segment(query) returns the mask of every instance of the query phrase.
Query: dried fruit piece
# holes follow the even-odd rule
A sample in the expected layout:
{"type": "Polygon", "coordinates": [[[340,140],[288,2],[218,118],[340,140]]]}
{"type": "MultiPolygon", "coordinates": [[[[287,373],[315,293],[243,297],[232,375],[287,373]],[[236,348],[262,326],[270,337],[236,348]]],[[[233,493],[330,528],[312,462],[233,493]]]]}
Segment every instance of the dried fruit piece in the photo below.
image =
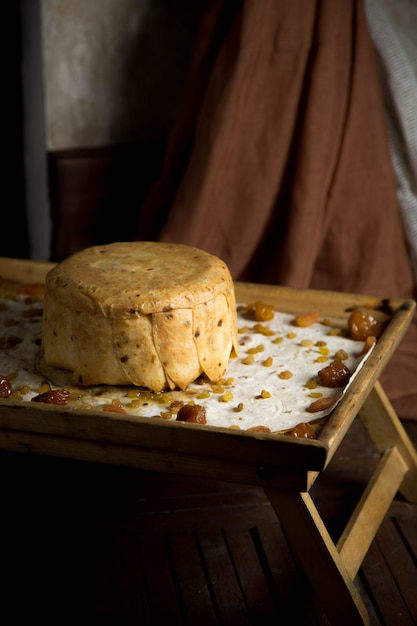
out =
{"type": "Polygon", "coordinates": [[[381,324],[370,311],[358,308],[353,311],[349,317],[348,324],[350,335],[354,340],[365,341],[367,337],[371,335],[378,338],[382,332],[382,328],[381,324]]]}
{"type": "Polygon", "coordinates": [[[185,403],[181,400],[175,400],[173,401],[172,401],[169,408],[171,413],[177,414],[180,409],[184,404],[185,403]]]}
{"type": "Polygon", "coordinates": [[[333,361],[326,367],[318,371],[318,376],[319,382],[322,386],[334,388],[343,387],[347,384],[351,376],[351,373],[349,369],[343,362],[339,361],[333,361]]]}
{"type": "Polygon", "coordinates": [[[264,345],[260,344],[256,346],[247,350],[247,354],[256,354],[264,351],[264,345]]]}
{"type": "Polygon", "coordinates": [[[310,311],[308,312],[300,313],[294,318],[294,322],[295,326],[302,327],[308,327],[312,325],[318,321],[319,315],[318,311],[310,311]]]}
{"type": "Polygon", "coordinates": [[[118,413],[122,414],[126,414],[126,411],[118,400],[113,400],[112,402],[105,405],[102,408],[103,411],[118,413]]]}
{"type": "Polygon", "coordinates": [[[361,355],[363,355],[367,353],[373,346],[376,343],[377,339],[375,336],[371,335],[369,335],[366,339],[362,350],[361,355]]]}
{"type": "Polygon", "coordinates": [[[276,333],[268,327],[258,323],[254,324],[253,329],[254,331],[265,336],[272,336],[276,333]]]}
{"type": "Polygon", "coordinates": [[[186,404],[180,408],[176,418],[179,422],[180,421],[191,423],[206,424],[206,410],[203,406],[196,404],[186,404]]]}
{"type": "Polygon", "coordinates": [[[286,433],[288,435],[300,438],[316,439],[317,436],[312,426],[308,423],[300,423],[296,425],[296,426],[286,433]]]}
{"type": "Polygon", "coordinates": [[[274,317],[274,306],[268,305],[261,301],[257,301],[255,305],[254,310],[255,317],[257,321],[271,321],[274,317]]]}
{"type": "Polygon", "coordinates": [[[268,391],[264,389],[263,389],[259,395],[255,396],[255,399],[266,399],[271,397],[271,393],[268,391]]]}
{"type": "Polygon", "coordinates": [[[254,355],[252,354],[250,354],[243,359],[242,360],[242,364],[246,365],[250,365],[254,363],[254,355]]]}
{"type": "Polygon", "coordinates": [[[223,402],[230,402],[232,399],[233,401],[233,393],[229,390],[224,392],[220,399],[223,402]]]}
{"type": "Polygon", "coordinates": [[[67,404],[70,396],[70,392],[65,389],[59,389],[55,390],[49,390],[42,393],[32,398],[32,402],[37,402],[58,405],[63,405],[67,404]]]}
{"type": "Polygon", "coordinates": [[[21,294],[28,295],[34,297],[41,297],[44,295],[45,287],[44,283],[28,283],[22,284],[19,288],[18,293],[21,294]]]}
{"type": "Polygon", "coordinates": [[[313,413],[319,412],[330,408],[335,404],[335,399],[331,397],[322,397],[317,400],[311,403],[307,409],[308,412],[313,413]]]}
{"type": "Polygon", "coordinates": [[[203,391],[200,393],[196,395],[197,399],[205,399],[210,398],[210,392],[206,390],[207,391],[203,391]]]}
{"type": "Polygon", "coordinates": [[[6,398],[10,396],[12,392],[12,385],[10,381],[5,377],[1,375],[0,376],[0,398],[6,398]]]}
{"type": "Polygon", "coordinates": [[[334,360],[343,361],[347,359],[349,355],[348,354],[345,350],[341,349],[337,350],[334,356],[334,360]]]}
{"type": "Polygon", "coordinates": [[[271,431],[272,430],[268,427],[263,425],[258,425],[248,428],[247,430],[251,432],[259,432],[270,433],[271,431]]]}
{"type": "Polygon", "coordinates": [[[38,307],[32,307],[25,309],[22,313],[22,317],[26,319],[38,317],[42,317],[43,312],[42,308],[38,307]]]}
{"type": "Polygon", "coordinates": [[[12,335],[5,337],[0,337],[0,350],[9,350],[20,344],[22,342],[22,338],[12,335]]]}

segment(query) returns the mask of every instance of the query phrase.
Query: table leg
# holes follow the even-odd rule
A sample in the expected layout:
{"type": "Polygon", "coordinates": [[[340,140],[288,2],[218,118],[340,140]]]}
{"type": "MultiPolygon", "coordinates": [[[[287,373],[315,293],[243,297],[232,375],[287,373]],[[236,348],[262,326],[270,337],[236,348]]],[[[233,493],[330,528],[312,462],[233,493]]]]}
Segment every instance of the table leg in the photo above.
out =
{"type": "Polygon", "coordinates": [[[398,489],[405,499],[412,503],[417,503],[417,453],[404,428],[379,382],[377,382],[374,386],[360,411],[359,416],[378,451],[382,454],[390,448],[395,447],[408,469],[398,489]]]}
{"type": "Polygon", "coordinates": [[[265,489],[267,495],[278,516],[287,539],[301,570],[305,573],[318,600],[331,623],[340,626],[345,624],[351,626],[369,624],[369,618],[366,608],[354,583],[309,494],[265,489]]]}

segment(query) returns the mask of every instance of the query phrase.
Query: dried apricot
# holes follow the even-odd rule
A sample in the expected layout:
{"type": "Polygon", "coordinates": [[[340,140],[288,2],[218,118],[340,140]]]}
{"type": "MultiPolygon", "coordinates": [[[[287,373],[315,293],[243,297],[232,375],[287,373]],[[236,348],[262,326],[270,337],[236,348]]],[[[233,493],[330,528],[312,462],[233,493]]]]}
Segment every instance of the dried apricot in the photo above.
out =
{"type": "Polygon", "coordinates": [[[24,283],[19,288],[18,293],[21,294],[38,297],[44,295],[45,289],[45,285],[42,283],[24,283]]]}
{"type": "Polygon", "coordinates": [[[334,388],[339,387],[344,387],[348,382],[351,376],[351,373],[349,369],[343,362],[339,361],[332,361],[329,365],[322,369],[318,373],[318,378],[319,382],[322,386],[334,388]]]}
{"type": "Polygon", "coordinates": [[[249,433],[250,432],[254,432],[269,433],[271,432],[271,429],[269,427],[262,425],[257,425],[247,429],[249,433]]]}
{"type": "Polygon", "coordinates": [[[111,403],[105,404],[102,408],[103,411],[111,412],[115,413],[126,414],[126,411],[118,400],[113,400],[111,403]]]}
{"type": "Polygon", "coordinates": [[[0,398],[6,398],[10,396],[12,392],[12,385],[10,381],[5,377],[1,375],[0,376],[0,398]]]}
{"type": "Polygon", "coordinates": [[[319,315],[318,311],[308,311],[310,312],[300,313],[294,318],[294,322],[295,326],[302,327],[308,327],[312,325],[318,321],[319,315]]]}
{"type": "Polygon", "coordinates": [[[202,424],[206,424],[206,410],[203,406],[196,404],[186,404],[179,409],[176,419],[179,421],[202,424]]]}
{"type": "Polygon", "coordinates": [[[300,423],[296,425],[296,426],[286,433],[287,435],[296,437],[301,438],[316,439],[317,436],[312,426],[308,423],[300,423]]]}
{"type": "Polygon", "coordinates": [[[373,336],[378,338],[382,332],[382,328],[381,324],[370,311],[358,308],[352,312],[348,319],[348,326],[351,337],[356,340],[365,341],[368,336],[373,336]]]}
{"type": "Polygon", "coordinates": [[[31,399],[33,402],[37,402],[58,405],[66,405],[70,397],[70,392],[65,389],[58,389],[56,390],[49,390],[39,394],[31,399]]]}
{"type": "Polygon", "coordinates": [[[369,335],[366,339],[362,350],[361,355],[367,354],[367,353],[373,346],[376,343],[377,339],[374,335],[369,335]]]}
{"type": "Polygon", "coordinates": [[[317,400],[311,403],[307,409],[308,412],[313,413],[319,412],[330,408],[335,404],[335,399],[331,397],[322,397],[317,400]]]}

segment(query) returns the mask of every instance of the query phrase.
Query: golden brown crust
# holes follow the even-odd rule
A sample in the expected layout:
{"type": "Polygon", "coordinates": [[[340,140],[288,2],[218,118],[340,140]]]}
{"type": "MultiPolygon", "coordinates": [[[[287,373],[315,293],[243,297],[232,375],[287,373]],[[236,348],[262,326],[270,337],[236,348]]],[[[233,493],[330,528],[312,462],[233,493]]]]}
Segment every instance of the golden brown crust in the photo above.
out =
{"type": "Polygon", "coordinates": [[[219,378],[218,371],[225,371],[233,346],[232,340],[233,334],[230,325],[230,316],[228,302],[224,294],[220,294],[218,297],[196,306],[193,312],[194,324],[194,336],[201,367],[211,381],[219,378]],[[215,353],[217,359],[212,359],[215,353]]]}
{"type": "Polygon", "coordinates": [[[148,242],[132,242],[111,244],[87,249],[57,265],[47,276],[44,309],[43,349],[45,365],[73,370],[73,382],[84,385],[102,384],[146,386],[155,391],[178,387],[184,389],[203,372],[214,382],[222,377],[231,353],[238,351],[235,298],[233,282],[226,266],[220,259],[198,249],[180,245],[148,242]]]}
{"type": "Polygon", "coordinates": [[[175,309],[164,313],[160,312],[152,315],[153,333],[153,342],[165,372],[170,389],[176,386],[184,388],[201,374],[203,370],[200,365],[199,358],[193,335],[193,309],[175,309]]]}
{"type": "Polygon", "coordinates": [[[135,317],[138,313],[147,314],[172,309],[194,306],[230,289],[230,274],[226,264],[217,257],[198,249],[186,245],[154,242],[118,242],[111,244],[88,248],[73,255],[52,269],[47,276],[46,284],[47,290],[54,290],[55,298],[70,309],[88,312],[110,318],[123,317],[135,317]]]}

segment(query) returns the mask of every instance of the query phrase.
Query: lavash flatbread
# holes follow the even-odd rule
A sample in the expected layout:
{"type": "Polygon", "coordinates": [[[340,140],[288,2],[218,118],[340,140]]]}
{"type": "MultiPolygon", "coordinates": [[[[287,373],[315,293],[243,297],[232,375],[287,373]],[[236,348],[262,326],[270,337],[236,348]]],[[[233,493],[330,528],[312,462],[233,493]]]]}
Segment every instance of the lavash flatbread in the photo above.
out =
{"type": "Polygon", "coordinates": [[[72,370],[74,383],[85,385],[101,384],[145,386],[155,391],[177,387],[184,389],[203,372],[214,382],[222,377],[232,352],[238,353],[236,310],[233,282],[226,264],[213,255],[189,246],[152,242],[122,242],[86,249],[70,257],[51,270],[46,279],[42,345],[44,365],[72,370]]]}

